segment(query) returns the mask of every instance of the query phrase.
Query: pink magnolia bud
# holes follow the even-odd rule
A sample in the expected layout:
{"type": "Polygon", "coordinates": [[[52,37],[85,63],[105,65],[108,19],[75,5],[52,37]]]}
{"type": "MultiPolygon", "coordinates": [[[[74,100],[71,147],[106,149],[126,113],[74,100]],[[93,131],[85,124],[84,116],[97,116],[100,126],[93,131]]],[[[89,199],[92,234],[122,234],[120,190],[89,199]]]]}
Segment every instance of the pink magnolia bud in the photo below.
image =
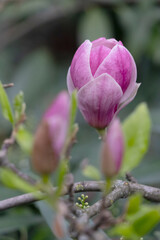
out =
{"type": "Polygon", "coordinates": [[[136,84],[137,73],[136,66],[133,58],[129,51],[124,47],[121,41],[117,41],[114,39],[110,39],[100,38],[92,42],[87,40],[79,47],[74,56],[70,67],[68,72],[67,79],[67,85],[70,94],[74,89],[78,89],[78,104],[79,108],[85,119],[90,125],[96,128],[101,129],[107,127],[117,112],[133,100],[137,92],[138,88],[140,84],[136,84]]]}
{"type": "Polygon", "coordinates": [[[69,96],[66,91],[62,92],[61,92],[53,102],[49,108],[44,115],[44,116],[36,132],[34,141],[32,158],[32,162],[33,166],[37,172],[44,174],[48,174],[54,171],[56,168],[58,164],[62,150],[63,149],[66,138],[68,127],[69,120],[70,102],[69,96]]]}
{"type": "Polygon", "coordinates": [[[108,130],[105,135],[104,140],[103,144],[102,142],[101,157],[101,170],[103,174],[107,177],[112,177],[116,175],[119,171],[121,166],[124,154],[124,140],[123,133],[122,131],[120,122],[118,118],[116,118],[111,124],[108,129],[108,130]]]}

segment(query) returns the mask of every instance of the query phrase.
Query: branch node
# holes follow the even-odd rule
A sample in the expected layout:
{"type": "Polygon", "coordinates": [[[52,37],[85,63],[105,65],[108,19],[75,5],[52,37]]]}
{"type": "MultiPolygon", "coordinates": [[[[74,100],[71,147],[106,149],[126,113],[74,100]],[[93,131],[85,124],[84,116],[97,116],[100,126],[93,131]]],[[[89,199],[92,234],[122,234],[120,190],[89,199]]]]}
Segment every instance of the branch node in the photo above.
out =
{"type": "Polygon", "coordinates": [[[126,178],[129,182],[136,183],[137,183],[137,181],[128,171],[126,174],[126,178]]]}

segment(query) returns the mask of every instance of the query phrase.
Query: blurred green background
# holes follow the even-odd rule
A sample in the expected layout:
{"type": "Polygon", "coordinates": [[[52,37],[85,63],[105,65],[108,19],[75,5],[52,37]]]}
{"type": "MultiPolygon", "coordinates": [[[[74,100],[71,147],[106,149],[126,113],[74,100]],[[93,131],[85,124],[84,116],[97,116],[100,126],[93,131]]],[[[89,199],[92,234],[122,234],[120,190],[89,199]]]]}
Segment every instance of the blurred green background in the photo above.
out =
{"type": "MultiPolygon", "coordinates": [[[[120,116],[122,120],[130,113],[139,102],[146,101],[150,109],[152,121],[152,134],[149,151],[142,162],[140,166],[133,171],[133,175],[142,183],[160,186],[160,161],[159,157],[160,153],[159,143],[160,139],[160,92],[160,4],[158,0],[130,0],[126,1],[116,0],[0,0],[0,78],[3,83],[8,83],[13,82],[15,86],[6,91],[12,101],[14,97],[21,89],[24,93],[25,99],[27,106],[27,114],[28,118],[27,123],[29,129],[34,132],[39,121],[44,111],[48,106],[56,94],[61,90],[66,88],[66,75],[75,51],[80,44],[86,39],[93,40],[103,36],[107,38],[115,38],[122,41],[132,54],[136,61],[138,72],[138,81],[142,84],[134,101],[121,111],[120,116]]],[[[0,240],[10,240],[12,239],[29,240],[53,239],[53,235],[43,219],[46,219],[51,226],[53,224],[48,211],[42,204],[16,208],[0,213],[0,240]],[[42,212],[43,218],[40,214],[38,208],[42,212]]],[[[92,164],[99,168],[99,142],[97,133],[85,123],[80,113],[78,113],[77,118],[80,128],[78,136],[78,142],[73,150],[71,162],[73,170],[75,174],[75,180],[85,180],[80,171],[80,162],[85,159],[92,164]]],[[[17,146],[10,152],[10,160],[15,162],[17,166],[27,172],[30,168],[29,158],[17,146]]],[[[1,127],[0,128],[0,140],[3,141],[5,137],[9,136],[11,129],[9,124],[0,116],[1,127]]],[[[17,194],[17,192],[0,186],[0,200],[17,194]]],[[[144,238],[151,240],[157,239],[153,232],[152,236],[144,238]]]]}

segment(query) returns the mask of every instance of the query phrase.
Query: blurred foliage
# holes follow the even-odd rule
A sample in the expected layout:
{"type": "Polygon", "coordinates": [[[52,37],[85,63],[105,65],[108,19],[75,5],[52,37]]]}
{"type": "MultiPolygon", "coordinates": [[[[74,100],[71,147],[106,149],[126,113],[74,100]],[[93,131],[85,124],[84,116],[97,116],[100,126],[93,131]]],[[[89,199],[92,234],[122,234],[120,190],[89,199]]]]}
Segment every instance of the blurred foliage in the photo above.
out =
{"type": "Polygon", "coordinates": [[[101,181],[101,174],[99,170],[98,172],[98,169],[92,165],[89,165],[85,166],[83,170],[83,174],[84,176],[93,180],[99,181],[100,179],[101,181]]]}
{"type": "Polygon", "coordinates": [[[117,225],[111,230],[111,234],[114,235],[119,235],[124,237],[124,239],[132,240],[139,240],[140,238],[144,236],[156,226],[160,220],[160,209],[158,205],[158,207],[153,205],[143,204],[142,206],[142,199],[141,195],[136,194],[136,195],[131,196],[128,202],[128,207],[126,211],[125,222],[121,223],[117,225]]]}
{"type": "Polygon", "coordinates": [[[31,154],[33,139],[32,134],[28,131],[27,130],[25,127],[25,126],[22,125],[19,129],[16,135],[16,138],[17,142],[20,146],[24,153],[25,152],[27,154],[31,154]]]}
{"type": "MultiPolygon", "coordinates": [[[[160,174],[159,176],[160,163],[159,159],[160,153],[159,145],[160,137],[160,116],[159,105],[160,97],[159,93],[160,85],[160,50],[159,46],[160,38],[160,7],[156,0],[137,0],[135,4],[126,3],[125,1],[95,1],[92,5],[92,1],[70,0],[15,0],[11,1],[5,0],[0,5],[0,80],[4,83],[14,82],[15,87],[6,90],[9,95],[9,99],[13,100],[17,93],[22,90],[24,93],[27,110],[27,127],[19,129],[17,141],[23,151],[16,147],[10,151],[9,158],[21,168],[25,171],[30,171],[29,160],[29,155],[32,143],[32,136],[29,132],[34,132],[39,121],[45,109],[58,91],[66,87],[66,77],[67,71],[74,53],[79,44],[87,38],[91,40],[104,36],[108,38],[114,37],[123,42],[126,47],[130,50],[136,60],[138,72],[138,82],[142,83],[134,102],[125,108],[120,115],[122,120],[128,115],[139,102],[146,101],[149,106],[151,112],[152,126],[152,134],[149,152],[139,166],[133,171],[133,175],[141,182],[149,184],[160,185],[160,174]],[[23,140],[27,137],[28,141],[23,140]]],[[[43,206],[39,203],[34,206],[19,208],[5,212],[0,215],[1,234],[0,239],[4,237],[11,239],[31,239],[29,240],[53,239],[51,232],[42,221],[41,213],[52,229],[52,212],[45,210],[43,206]]],[[[87,158],[90,165],[99,168],[99,147],[100,143],[97,133],[85,123],[79,112],[77,118],[81,130],[78,134],[78,142],[72,151],[71,168],[75,173],[75,180],[87,179],[82,174],[80,163],[82,160],[87,158]]],[[[0,115],[1,127],[0,135],[1,143],[9,134],[10,130],[10,126],[0,115]]],[[[6,189],[1,186],[0,191],[0,196],[10,197],[16,195],[17,191],[6,189]]],[[[23,109],[19,106],[20,96],[16,99],[15,104],[17,113],[23,109]]],[[[156,232],[152,234],[152,239],[156,240],[160,231],[160,227],[157,227],[156,232]]],[[[8,113],[3,114],[9,119],[11,115],[10,107],[8,107],[8,113]]],[[[141,116],[142,127],[146,120],[145,116],[141,116]]],[[[8,104],[6,99],[5,104],[8,104]]]]}
{"type": "Polygon", "coordinates": [[[92,41],[102,36],[107,36],[107,38],[112,38],[113,36],[113,29],[112,24],[109,17],[105,12],[103,9],[99,8],[95,7],[97,8],[92,8],[83,14],[79,20],[77,28],[77,33],[78,43],[80,44],[87,39],[88,39],[91,41],[92,41]],[[95,23],[97,24],[92,24],[95,23]]]}
{"type": "Polygon", "coordinates": [[[148,149],[150,138],[151,122],[149,112],[147,107],[145,103],[140,103],[136,108],[132,114],[127,117],[123,123],[123,130],[125,141],[125,153],[123,161],[123,164],[120,172],[123,176],[126,172],[131,172],[134,168],[138,166],[142,160],[144,156],[144,155],[148,149]]]}

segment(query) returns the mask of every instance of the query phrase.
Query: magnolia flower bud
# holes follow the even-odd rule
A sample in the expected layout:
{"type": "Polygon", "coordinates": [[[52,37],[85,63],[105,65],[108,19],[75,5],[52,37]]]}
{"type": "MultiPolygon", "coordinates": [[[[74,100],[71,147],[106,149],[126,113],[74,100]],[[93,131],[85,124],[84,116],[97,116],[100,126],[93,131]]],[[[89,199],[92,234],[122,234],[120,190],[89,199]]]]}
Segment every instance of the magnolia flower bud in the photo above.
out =
{"type": "Polygon", "coordinates": [[[110,126],[109,127],[104,137],[104,140],[102,144],[101,155],[101,170],[104,175],[105,176],[110,178],[114,176],[119,172],[122,162],[124,154],[124,138],[120,123],[119,119],[114,119],[110,126]]]}
{"type": "Polygon", "coordinates": [[[44,115],[44,116],[36,132],[34,140],[32,158],[32,162],[34,169],[38,172],[42,174],[48,174],[53,172],[56,168],[59,162],[61,153],[65,142],[68,128],[69,120],[70,102],[68,94],[64,91],[65,92],[61,92],[53,102],[49,108],[44,115]]]}
{"type": "Polygon", "coordinates": [[[124,47],[121,41],[117,41],[114,39],[110,39],[100,38],[92,42],[87,40],[79,47],[74,56],[70,67],[68,72],[67,79],[67,84],[70,95],[74,89],[77,89],[78,105],[81,112],[87,122],[92,126],[98,129],[103,129],[107,127],[110,123],[115,115],[125,106],[132,101],[136,94],[140,84],[136,84],[137,73],[136,66],[133,58],[129,51],[124,47]]]}

